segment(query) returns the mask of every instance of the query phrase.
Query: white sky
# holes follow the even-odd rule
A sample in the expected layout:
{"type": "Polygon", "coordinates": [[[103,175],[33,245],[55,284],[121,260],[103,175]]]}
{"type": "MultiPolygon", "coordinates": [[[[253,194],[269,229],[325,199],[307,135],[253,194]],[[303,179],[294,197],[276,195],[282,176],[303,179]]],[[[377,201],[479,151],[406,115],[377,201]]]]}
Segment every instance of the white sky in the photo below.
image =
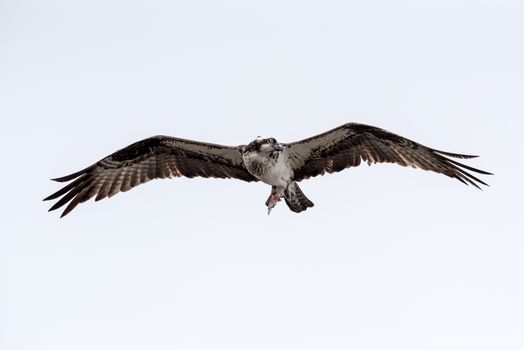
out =
{"type": "Polygon", "coordinates": [[[3,152],[0,248],[0,349],[477,349],[524,349],[524,228],[522,214],[524,55],[524,3],[520,1],[219,1],[63,1],[3,0],[0,4],[0,108],[3,152]],[[258,135],[273,136],[286,143],[333,128],[350,120],[379,126],[438,149],[482,155],[466,164],[497,173],[492,177],[483,177],[491,186],[482,192],[440,175],[389,165],[367,166],[303,182],[301,187],[316,207],[297,216],[280,203],[268,218],[264,204],[271,188],[232,180],[177,179],[152,182],[106,201],[84,203],[62,221],[41,199],[61,187],[48,179],[69,174],[138,139],[160,134],[234,145],[247,143],[258,135]]]}

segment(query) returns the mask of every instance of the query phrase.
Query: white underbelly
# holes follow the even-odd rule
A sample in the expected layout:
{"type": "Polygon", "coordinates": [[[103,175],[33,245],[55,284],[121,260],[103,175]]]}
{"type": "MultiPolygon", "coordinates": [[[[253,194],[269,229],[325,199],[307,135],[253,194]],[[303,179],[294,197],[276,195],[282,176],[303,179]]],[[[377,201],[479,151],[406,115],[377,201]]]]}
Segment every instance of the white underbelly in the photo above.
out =
{"type": "Polygon", "coordinates": [[[285,163],[281,156],[274,166],[269,167],[268,171],[259,177],[261,181],[272,186],[281,186],[286,187],[289,183],[291,179],[292,174],[290,169],[285,163]]]}

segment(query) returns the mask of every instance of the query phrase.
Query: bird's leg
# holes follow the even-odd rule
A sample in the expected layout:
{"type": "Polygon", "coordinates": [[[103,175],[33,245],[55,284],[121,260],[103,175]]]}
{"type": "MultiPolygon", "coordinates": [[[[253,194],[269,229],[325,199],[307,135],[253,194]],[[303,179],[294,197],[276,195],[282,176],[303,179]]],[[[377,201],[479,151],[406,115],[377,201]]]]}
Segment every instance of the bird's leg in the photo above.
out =
{"type": "Polygon", "coordinates": [[[268,215],[269,215],[271,211],[278,203],[282,198],[284,193],[284,189],[273,186],[272,189],[271,195],[270,195],[265,203],[268,209],[268,215]]]}

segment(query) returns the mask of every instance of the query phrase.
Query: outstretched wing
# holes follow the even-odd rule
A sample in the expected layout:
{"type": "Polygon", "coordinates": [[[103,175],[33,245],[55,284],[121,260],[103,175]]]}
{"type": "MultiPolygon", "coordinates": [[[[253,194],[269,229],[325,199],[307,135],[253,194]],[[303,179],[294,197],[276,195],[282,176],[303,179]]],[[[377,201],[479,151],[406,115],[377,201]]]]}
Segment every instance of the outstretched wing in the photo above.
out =
{"type": "Polygon", "coordinates": [[[443,174],[456,179],[466,184],[472,184],[479,189],[479,184],[488,185],[467,171],[488,175],[493,174],[459,163],[449,157],[467,159],[475,156],[445,152],[433,149],[382,129],[366,125],[354,123],[349,123],[324,133],[301,141],[291,143],[286,145],[288,156],[294,170],[294,180],[298,181],[327,173],[339,172],[344,169],[359,166],[362,160],[370,165],[374,163],[396,163],[403,166],[409,166],[443,174]]]}
{"type": "Polygon", "coordinates": [[[79,204],[95,196],[97,201],[125,191],[156,178],[166,178],[183,176],[192,177],[234,178],[246,181],[258,181],[244,168],[239,148],[192,141],[164,136],[155,136],[134,143],[104,158],[98,162],[76,173],[52,180],[60,182],[73,181],[44,200],[50,200],[63,197],[51,207],[49,211],[57,209],[68,203],[61,216],[65,216],[79,204]]]}

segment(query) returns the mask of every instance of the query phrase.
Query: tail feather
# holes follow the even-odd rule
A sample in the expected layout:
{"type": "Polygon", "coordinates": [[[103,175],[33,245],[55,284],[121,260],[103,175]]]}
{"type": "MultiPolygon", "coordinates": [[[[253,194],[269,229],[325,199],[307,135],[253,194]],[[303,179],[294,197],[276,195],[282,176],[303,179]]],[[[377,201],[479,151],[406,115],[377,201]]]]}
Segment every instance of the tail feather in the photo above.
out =
{"type": "Polygon", "coordinates": [[[314,203],[309,200],[304,194],[301,190],[296,182],[292,182],[294,183],[289,184],[284,193],[284,198],[286,203],[290,209],[294,212],[298,213],[304,211],[308,208],[314,206],[314,203]]]}

